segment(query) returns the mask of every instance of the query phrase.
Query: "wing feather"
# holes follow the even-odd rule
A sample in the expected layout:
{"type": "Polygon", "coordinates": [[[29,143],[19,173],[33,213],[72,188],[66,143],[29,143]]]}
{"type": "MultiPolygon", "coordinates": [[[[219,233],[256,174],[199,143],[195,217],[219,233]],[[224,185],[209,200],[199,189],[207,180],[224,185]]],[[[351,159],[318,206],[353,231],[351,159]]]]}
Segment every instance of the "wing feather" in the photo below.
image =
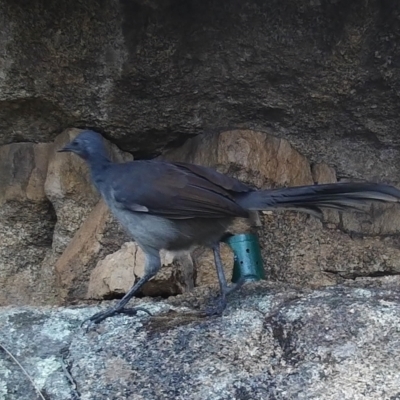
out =
{"type": "Polygon", "coordinates": [[[129,163],[116,165],[113,171],[112,184],[112,197],[118,207],[128,209],[135,212],[143,212],[172,219],[239,217],[248,217],[248,211],[244,209],[233,198],[234,189],[230,192],[226,187],[235,187],[235,182],[238,182],[238,189],[242,191],[251,189],[232,178],[223,181],[223,186],[218,185],[216,175],[208,174],[213,176],[212,180],[208,179],[208,175],[200,168],[197,174],[190,169],[177,164],[152,161],[136,161],[129,163]]]}

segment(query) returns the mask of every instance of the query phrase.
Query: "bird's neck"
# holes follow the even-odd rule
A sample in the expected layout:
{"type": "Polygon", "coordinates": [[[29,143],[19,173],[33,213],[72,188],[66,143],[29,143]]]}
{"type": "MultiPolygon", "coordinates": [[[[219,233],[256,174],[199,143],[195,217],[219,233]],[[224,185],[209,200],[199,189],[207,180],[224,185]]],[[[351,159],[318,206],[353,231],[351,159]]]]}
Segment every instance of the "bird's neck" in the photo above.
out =
{"type": "Polygon", "coordinates": [[[106,154],[95,154],[97,155],[87,157],[86,161],[89,166],[90,171],[93,182],[99,192],[102,192],[101,188],[104,181],[105,175],[106,177],[107,170],[112,163],[106,154]]]}

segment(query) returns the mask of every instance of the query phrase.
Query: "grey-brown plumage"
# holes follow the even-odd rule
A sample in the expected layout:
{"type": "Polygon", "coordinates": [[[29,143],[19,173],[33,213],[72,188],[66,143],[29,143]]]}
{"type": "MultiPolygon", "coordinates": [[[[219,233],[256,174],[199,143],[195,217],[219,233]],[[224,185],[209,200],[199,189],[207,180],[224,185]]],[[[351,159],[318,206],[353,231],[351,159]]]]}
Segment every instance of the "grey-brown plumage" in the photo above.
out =
{"type": "Polygon", "coordinates": [[[321,208],[330,208],[339,210],[356,209],[367,201],[396,202],[400,201],[400,191],[392,186],[372,183],[341,183],[295,187],[272,190],[256,190],[235,179],[219,173],[207,167],[183,163],[171,163],[163,161],[139,161],[117,164],[109,160],[101,135],[92,131],[84,131],[60,151],[74,152],[85,160],[89,164],[92,181],[115,216],[146,254],[145,274],[115,307],[91,317],[90,321],[97,323],[117,313],[133,313],[123,308],[141,286],[157,273],[161,266],[159,254],[160,249],[173,250],[181,250],[188,249],[196,245],[203,245],[213,248],[221,293],[221,300],[215,312],[221,313],[225,306],[227,293],[238,286],[228,287],[223,271],[219,251],[219,242],[233,219],[238,217],[249,218],[251,211],[281,209],[290,209],[308,213],[317,216],[321,216],[321,208]]]}

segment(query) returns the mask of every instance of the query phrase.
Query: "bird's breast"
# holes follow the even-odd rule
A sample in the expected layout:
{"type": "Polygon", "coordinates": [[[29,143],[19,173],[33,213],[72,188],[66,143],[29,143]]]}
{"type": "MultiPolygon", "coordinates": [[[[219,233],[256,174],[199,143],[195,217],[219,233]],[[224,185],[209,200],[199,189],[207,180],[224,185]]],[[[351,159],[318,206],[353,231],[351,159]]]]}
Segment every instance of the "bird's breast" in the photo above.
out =
{"type": "Polygon", "coordinates": [[[196,245],[209,245],[218,241],[224,233],[232,220],[231,218],[210,219],[200,218],[174,220],[145,213],[137,212],[110,207],[112,212],[131,237],[140,245],[155,248],[159,250],[163,249],[176,251],[188,249],[196,245]]]}

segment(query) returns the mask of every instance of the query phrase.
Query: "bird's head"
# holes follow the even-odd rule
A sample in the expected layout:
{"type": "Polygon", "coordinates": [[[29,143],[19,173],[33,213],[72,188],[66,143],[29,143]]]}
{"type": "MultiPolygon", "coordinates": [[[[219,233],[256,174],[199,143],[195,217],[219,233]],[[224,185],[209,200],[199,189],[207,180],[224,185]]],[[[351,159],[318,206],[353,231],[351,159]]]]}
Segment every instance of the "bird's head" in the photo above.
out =
{"type": "Polygon", "coordinates": [[[59,152],[71,152],[76,154],[82,158],[86,160],[92,157],[99,156],[107,157],[106,151],[104,143],[103,138],[99,133],[90,130],[86,130],[77,135],[72,141],[58,151],[59,152]]]}

